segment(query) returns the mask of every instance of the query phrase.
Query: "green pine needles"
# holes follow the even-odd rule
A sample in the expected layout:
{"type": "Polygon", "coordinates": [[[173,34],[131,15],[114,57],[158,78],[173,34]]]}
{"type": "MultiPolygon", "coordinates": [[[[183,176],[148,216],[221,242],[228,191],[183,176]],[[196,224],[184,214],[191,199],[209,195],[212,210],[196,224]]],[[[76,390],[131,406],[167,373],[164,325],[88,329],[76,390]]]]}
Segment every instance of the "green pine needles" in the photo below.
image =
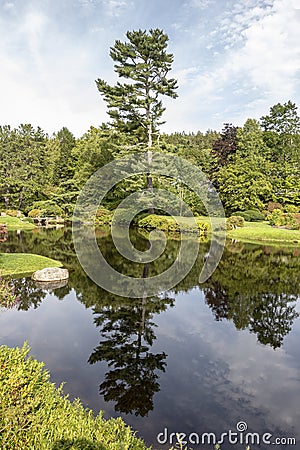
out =
{"type": "Polygon", "coordinates": [[[135,31],[129,31],[125,34],[129,42],[116,41],[110,52],[111,57],[115,63],[115,71],[119,77],[127,79],[128,83],[117,82],[116,86],[112,86],[100,79],[96,80],[97,87],[107,103],[109,116],[113,119],[112,125],[119,130],[135,134],[140,142],[145,142],[151,149],[154,135],[158,133],[158,126],[162,124],[161,117],[165,109],[160,98],[165,95],[176,99],[177,80],[167,77],[173,62],[173,55],[167,52],[168,36],[160,29],[150,29],[149,33],[141,30],[135,31]]]}

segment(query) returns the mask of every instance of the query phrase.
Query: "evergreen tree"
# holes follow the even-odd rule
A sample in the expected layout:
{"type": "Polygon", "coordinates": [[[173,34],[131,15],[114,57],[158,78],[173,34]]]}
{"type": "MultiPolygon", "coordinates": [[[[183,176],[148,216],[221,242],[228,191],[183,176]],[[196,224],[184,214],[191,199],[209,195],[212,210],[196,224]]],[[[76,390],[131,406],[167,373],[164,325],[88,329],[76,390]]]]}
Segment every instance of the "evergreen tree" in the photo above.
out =
{"type": "Polygon", "coordinates": [[[1,200],[4,204],[6,209],[23,209],[32,203],[34,199],[39,199],[41,194],[49,178],[49,173],[47,165],[46,150],[46,135],[39,127],[35,130],[30,124],[22,124],[16,129],[12,129],[8,126],[0,127],[0,194],[1,200]]]}
{"type": "Polygon", "coordinates": [[[130,83],[123,83],[117,82],[116,86],[111,86],[101,79],[96,80],[97,87],[107,103],[109,109],[108,113],[113,120],[113,125],[121,131],[136,132],[140,142],[145,142],[151,149],[153,142],[153,136],[157,133],[159,125],[163,123],[160,119],[165,109],[162,104],[161,96],[177,97],[176,91],[177,85],[176,79],[167,79],[173,60],[173,55],[167,52],[168,36],[159,29],[152,29],[148,32],[140,30],[127,32],[126,36],[129,42],[123,43],[117,40],[109,53],[115,64],[115,70],[119,77],[128,79],[130,83]]]}
{"type": "Polygon", "coordinates": [[[264,131],[264,135],[266,143],[270,149],[272,159],[282,161],[295,162],[299,164],[300,160],[299,156],[300,154],[300,118],[297,113],[297,105],[289,101],[283,105],[279,103],[270,108],[270,114],[262,117],[261,119],[261,124],[264,131]]]}
{"type": "Polygon", "coordinates": [[[75,145],[76,141],[74,136],[65,126],[56,134],[56,138],[59,144],[59,152],[58,157],[55,164],[54,171],[54,182],[59,184],[72,178],[74,174],[74,167],[72,155],[72,151],[75,145]]]}
{"type": "MultiPolygon", "coordinates": [[[[151,164],[152,156],[151,149],[153,145],[154,136],[158,136],[158,128],[162,123],[161,118],[165,109],[162,103],[161,96],[176,98],[177,83],[175,79],[167,77],[173,61],[173,55],[167,52],[168,37],[161,29],[150,29],[149,33],[142,30],[126,32],[127,42],[116,41],[110,52],[111,57],[115,63],[115,71],[119,77],[127,79],[129,83],[117,83],[114,87],[100,79],[96,80],[97,87],[107,103],[109,109],[108,113],[113,120],[112,125],[119,130],[135,134],[139,144],[145,144],[148,148],[148,163],[151,164]]],[[[153,190],[152,178],[149,173],[147,177],[147,186],[149,190],[153,190]]],[[[152,207],[149,212],[154,212],[152,207]]]]}
{"type": "Polygon", "coordinates": [[[259,155],[264,156],[267,152],[267,148],[263,136],[263,132],[258,121],[254,119],[247,119],[243,127],[237,130],[237,154],[241,156],[247,157],[253,155],[259,155]]]}

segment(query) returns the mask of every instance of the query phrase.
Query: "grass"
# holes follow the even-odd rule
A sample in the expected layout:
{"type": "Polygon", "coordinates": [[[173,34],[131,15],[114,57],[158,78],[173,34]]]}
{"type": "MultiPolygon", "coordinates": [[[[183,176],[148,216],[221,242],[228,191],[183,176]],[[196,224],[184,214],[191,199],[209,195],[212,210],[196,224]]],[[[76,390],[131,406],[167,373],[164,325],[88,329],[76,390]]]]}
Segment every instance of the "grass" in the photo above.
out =
{"type": "Polygon", "coordinates": [[[0,224],[6,224],[8,231],[20,229],[21,230],[31,230],[37,227],[33,224],[25,221],[23,221],[16,217],[6,216],[1,216],[0,219],[0,224]]]}
{"type": "MultiPolygon", "coordinates": [[[[245,242],[254,243],[279,244],[295,245],[300,244],[300,231],[273,227],[266,221],[261,222],[245,222],[245,226],[226,232],[226,236],[229,238],[236,239],[245,242]]],[[[138,225],[146,229],[148,225],[155,225],[156,228],[164,230],[169,228],[164,226],[166,224],[170,224],[174,223],[174,219],[183,225],[183,229],[186,225],[187,232],[193,223],[193,218],[187,217],[176,217],[172,218],[167,216],[148,216],[140,221],[138,225]]],[[[199,223],[210,225],[210,218],[205,216],[200,216],[195,218],[198,224],[199,223]]],[[[219,219],[215,219],[216,223],[219,219]]]]}
{"type": "Polygon", "coordinates": [[[129,427],[125,425],[121,418],[105,420],[101,413],[95,418],[91,410],[84,409],[79,400],[72,402],[62,393],[62,387],[56,388],[54,384],[50,382],[50,375],[44,368],[42,363],[28,356],[29,348],[25,343],[22,348],[9,348],[5,346],[0,346],[0,446],[1,450],[27,450],[31,449],[42,450],[65,450],[69,449],[80,450],[148,450],[143,441],[137,438],[129,427]]]}
{"type": "Polygon", "coordinates": [[[244,227],[229,231],[226,232],[228,238],[236,239],[247,242],[251,242],[255,243],[260,242],[269,243],[300,244],[300,230],[292,230],[272,227],[268,222],[246,222],[244,227]]]}
{"type": "Polygon", "coordinates": [[[61,262],[42,256],[33,254],[21,253],[0,253],[0,273],[2,276],[15,275],[21,275],[30,274],[38,270],[48,267],[60,267],[62,266],[61,262]]]}

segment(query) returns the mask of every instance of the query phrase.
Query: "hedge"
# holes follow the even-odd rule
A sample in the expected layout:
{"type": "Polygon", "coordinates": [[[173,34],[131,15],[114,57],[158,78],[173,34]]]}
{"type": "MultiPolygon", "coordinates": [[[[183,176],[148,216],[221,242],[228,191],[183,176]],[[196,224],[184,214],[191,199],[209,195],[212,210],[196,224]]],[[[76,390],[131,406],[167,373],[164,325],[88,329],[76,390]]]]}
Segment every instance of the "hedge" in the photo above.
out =
{"type": "Polygon", "coordinates": [[[28,356],[30,350],[26,342],[22,348],[10,348],[0,345],[0,450],[59,450],[63,449],[98,450],[147,450],[143,441],[137,438],[129,427],[125,425],[121,418],[105,420],[100,412],[95,418],[92,411],[84,408],[78,399],[71,403],[62,391],[62,386],[56,388],[54,384],[49,381],[50,375],[44,368],[42,363],[28,356]]]}

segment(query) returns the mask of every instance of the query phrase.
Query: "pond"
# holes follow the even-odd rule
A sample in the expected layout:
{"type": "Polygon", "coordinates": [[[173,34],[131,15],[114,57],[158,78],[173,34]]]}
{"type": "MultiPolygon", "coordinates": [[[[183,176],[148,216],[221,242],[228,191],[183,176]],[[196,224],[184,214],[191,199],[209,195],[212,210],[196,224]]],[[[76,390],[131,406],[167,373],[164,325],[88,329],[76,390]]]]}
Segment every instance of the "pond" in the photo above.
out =
{"type": "MultiPolygon", "coordinates": [[[[299,247],[284,248],[227,242],[221,262],[211,277],[204,284],[198,285],[199,270],[210,243],[201,243],[198,259],[189,274],[172,290],[155,297],[140,299],[122,298],[103,290],[89,279],[79,264],[72,243],[72,234],[68,228],[56,230],[37,229],[31,232],[10,232],[7,242],[1,244],[1,251],[36,253],[60,260],[70,271],[69,285],[50,291],[37,287],[29,277],[12,280],[21,299],[16,309],[0,313],[0,332],[1,344],[20,347],[27,339],[33,356],[44,362],[51,375],[51,380],[57,384],[65,380],[64,391],[73,399],[79,396],[84,405],[96,412],[103,409],[105,418],[120,416],[154,449],[166,449],[177,442],[173,432],[185,433],[189,448],[210,448],[214,445],[197,445],[205,433],[214,433],[219,440],[221,433],[238,432],[240,444],[233,448],[246,448],[242,444],[247,433],[256,433],[272,441],[276,438],[300,438],[300,362],[299,247]]],[[[115,249],[108,231],[104,228],[97,231],[98,244],[106,258],[116,269],[131,276],[144,276],[143,266],[123,259],[115,249]]],[[[149,264],[147,277],[160,273],[174,260],[180,244],[176,239],[169,239],[164,254],[156,261],[149,264]]],[[[147,241],[138,231],[132,231],[132,240],[138,249],[147,249],[147,241]]],[[[232,448],[225,436],[222,450],[232,448]]],[[[260,449],[271,447],[261,441],[260,449]]],[[[290,447],[283,444],[275,446],[279,449],[290,447]]]]}

